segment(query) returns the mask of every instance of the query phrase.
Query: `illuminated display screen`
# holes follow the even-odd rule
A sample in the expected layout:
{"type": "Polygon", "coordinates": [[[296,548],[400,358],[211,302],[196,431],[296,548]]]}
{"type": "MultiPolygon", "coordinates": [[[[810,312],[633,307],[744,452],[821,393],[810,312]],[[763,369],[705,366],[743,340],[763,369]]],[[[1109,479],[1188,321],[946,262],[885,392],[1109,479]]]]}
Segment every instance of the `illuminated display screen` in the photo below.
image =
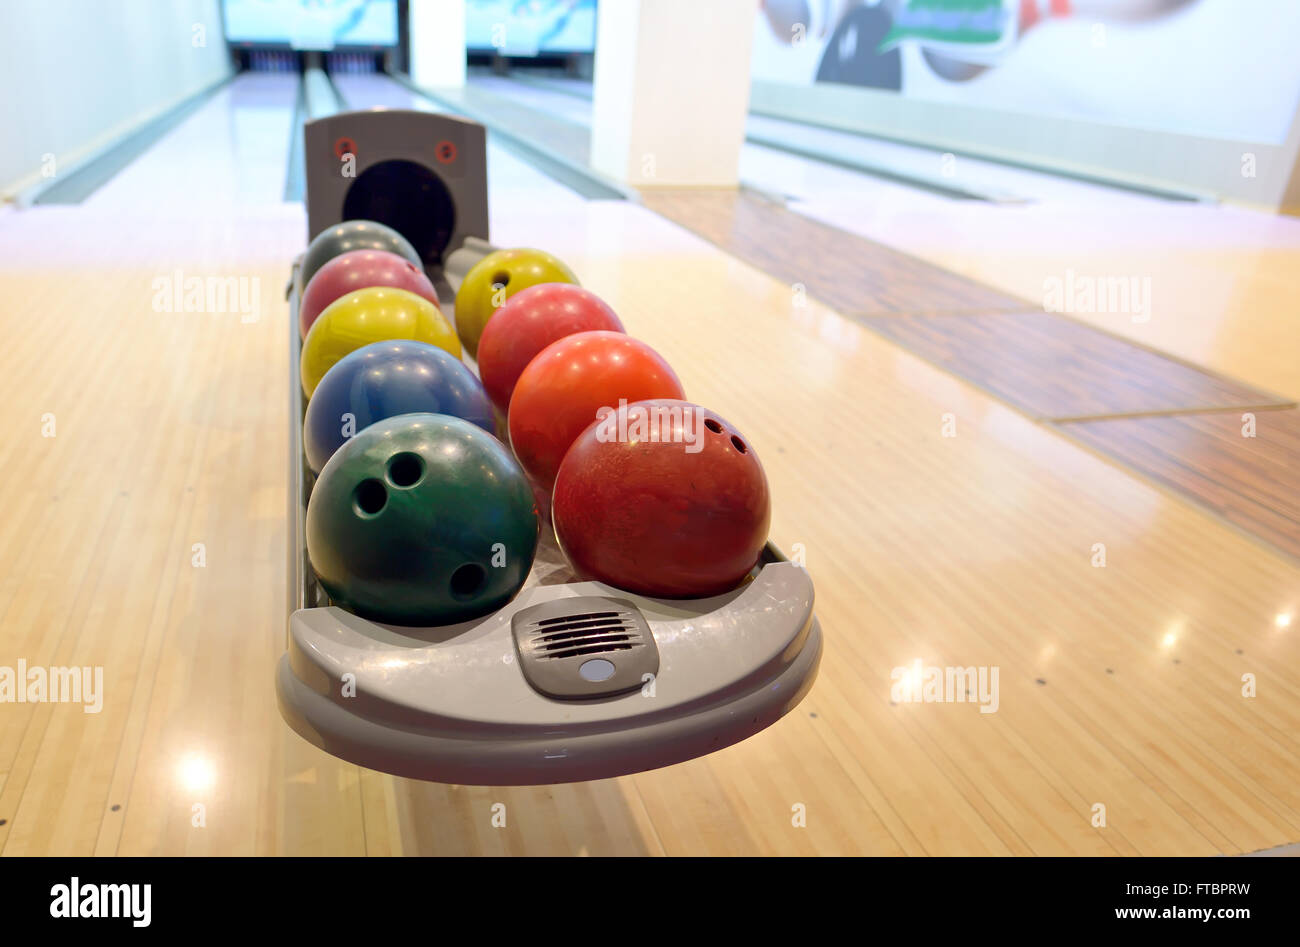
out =
{"type": "Polygon", "coordinates": [[[328,50],[337,47],[360,46],[395,47],[398,41],[397,0],[223,0],[226,38],[231,42],[284,45],[306,50],[328,50]]]}
{"type": "Polygon", "coordinates": [[[504,55],[529,56],[547,53],[591,53],[595,46],[597,0],[466,0],[466,46],[473,51],[498,50],[504,55]]]}

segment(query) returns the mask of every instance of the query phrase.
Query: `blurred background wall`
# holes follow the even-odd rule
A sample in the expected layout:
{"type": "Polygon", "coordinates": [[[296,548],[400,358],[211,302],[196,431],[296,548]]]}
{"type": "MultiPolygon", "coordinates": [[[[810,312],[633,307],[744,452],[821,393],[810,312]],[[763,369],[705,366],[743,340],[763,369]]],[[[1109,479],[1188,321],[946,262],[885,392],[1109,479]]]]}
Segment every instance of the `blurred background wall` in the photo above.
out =
{"type": "Polygon", "coordinates": [[[136,0],[45,0],[39,4],[0,2],[0,125],[4,130],[4,146],[0,150],[0,193],[13,192],[39,182],[52,154],[57,168],[67,168],[123,132],[162,113],[231,73],[232,69],[223,33],[218,0],[171,0],[165,3],[136,0]]]}

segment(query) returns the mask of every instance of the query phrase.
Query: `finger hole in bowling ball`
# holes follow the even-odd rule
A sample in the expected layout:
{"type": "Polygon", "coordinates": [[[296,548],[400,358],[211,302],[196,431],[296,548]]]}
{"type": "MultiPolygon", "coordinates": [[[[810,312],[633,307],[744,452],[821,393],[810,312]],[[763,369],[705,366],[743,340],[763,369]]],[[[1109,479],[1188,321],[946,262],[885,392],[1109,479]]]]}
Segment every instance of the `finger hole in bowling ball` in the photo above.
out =
{"type": "Polygon", "coordinates": [[[723,429],[720,423],[715,420],[710,418],[705,420],[704,424],[707,429],[714,433],[721,433],[723,429]]]}
{"type": "Polygon", "coordinates": [[[476,594],[484,584],[486,579],[486,573],[482,566],[475,563],[466,563],[454,571],[450,580],[450,588],[453,595],[458,598],[468,598],[476,594]]]}
{"type": "Polygon", "coordinates": [[[742,454],[747,453],[747,448],[743,441],[737,436],[733,435],[730,440],[733,446],[742,454]]]}
{"type": "Polygon", "coordinates": [[[505,288],[510,283],[510,274],[505,271],[500,271],[493,275],[492,280],[494,287],[505,288]]]}
{"type": "Polygon", "coordinates": [[[368,517],[376,515],[383,509],[387,501],[387,490],[382,482],[373,478],[369,478],[359,483],[354,492],[354,502],[359,515],[368,517]]]}
{"type": "Polygon", "coordinates": [[[396,487],[409,487],[418,483],[424,474],[424,463],[422,458],[417,454],[410,452],[404,452],[394,455],[388,462],[387,468],[389,481],[396,487]]]}

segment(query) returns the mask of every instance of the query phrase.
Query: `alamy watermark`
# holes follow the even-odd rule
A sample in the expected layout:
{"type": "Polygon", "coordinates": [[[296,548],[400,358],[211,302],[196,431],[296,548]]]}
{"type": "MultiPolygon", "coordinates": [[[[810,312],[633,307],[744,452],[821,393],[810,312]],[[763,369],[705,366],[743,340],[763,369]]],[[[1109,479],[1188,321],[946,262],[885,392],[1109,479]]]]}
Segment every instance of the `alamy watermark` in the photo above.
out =
{"type": "Polygon", "coordinates": [[[667,405],[628,404],[627,399],[620,399],[618,409],[605,406],[596,411],[597,422],[596,437],[601,443],[630,441],[682,443],[687,453],[697,453],[704,448],[704,433],[709,421],[704,411],[686,403],[667,405]]]}
{"type": "Polygon", "coordinates": [[[103,705],[103,667],[28,666],[25,659],[18,659],[16,667],[0,666],[0,703],[81,703],[85,713],[100,713],[103,705]]]}
{"type": "Polygon", "coordinates": [[[254,323],[260,319],[261,290],[259,277],[188,276],[180,269],[172,273],[154,278],[151,283],[153,294],[152,307],[155,312],[239,314],[243,323],[254,323]]]}
{"type": "Polygon", "coordinates": [[[891,672],[891,701],[898,704],[911,703],[964,702],[978,703],[980,713],[996,713],[1000,703],[998,666],[956,667],[924,666],[918,658],[913,664],[895,667],[891,672]]]}
{"type": "Polygon", "coordinates": [[[1043,305],[1045,311],[1067,313],[1104,313],[1131,314],[1133,322],[1147,322],[1151,319],[1152,281],[1149,276],[1092,276],[1076,274],[1073,269],[1067,269],[1064,276],[1051,276],[1045,279],[1043,305]]]}

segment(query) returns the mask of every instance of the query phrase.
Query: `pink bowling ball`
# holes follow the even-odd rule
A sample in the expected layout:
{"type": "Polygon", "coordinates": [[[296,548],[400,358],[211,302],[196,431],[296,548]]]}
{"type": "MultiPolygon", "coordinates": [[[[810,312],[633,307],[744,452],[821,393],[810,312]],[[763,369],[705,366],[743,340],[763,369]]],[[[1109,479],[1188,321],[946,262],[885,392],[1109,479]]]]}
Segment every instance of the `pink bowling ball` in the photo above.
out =
{"type": "Polygon", "coordinates": [[[363,249],[346,252],[329,261],[314,274],[303,292],[299,307],[300,335],[305,339],[309,329],[325,308],[338,299],[356,290],[371,287],[388,287],[406,290],[425,298],[435,306],[440,308],[435,288],[421,268],[399,255],[383,250],[363,249]]]}

